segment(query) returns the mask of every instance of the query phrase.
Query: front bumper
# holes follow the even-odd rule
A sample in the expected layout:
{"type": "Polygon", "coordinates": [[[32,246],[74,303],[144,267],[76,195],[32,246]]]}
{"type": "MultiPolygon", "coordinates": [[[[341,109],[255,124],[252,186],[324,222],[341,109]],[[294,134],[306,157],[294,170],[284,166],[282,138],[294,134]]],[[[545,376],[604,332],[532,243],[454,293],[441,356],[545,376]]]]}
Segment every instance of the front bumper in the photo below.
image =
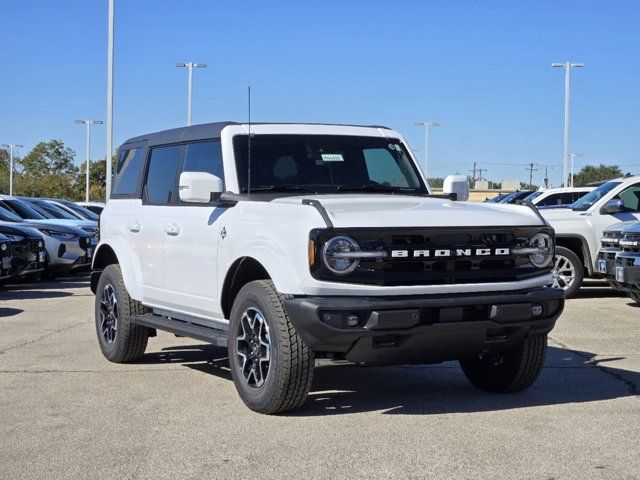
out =
{"type": "Polygon", "coordinates": [[[615,280],[623,285],[623,287],[628,287],[632,285],[640,285],[640,254],[626,253],[619,253],[616,258],[615,271],[615,280]]]}
{"type": "Polygon", "coordinates": [[[336,354],[351,361],[373,364],[421,364],[468,358],[505,351],[516,345],[529,334],[545,334],[552,330],[564,307],[564,293],[561,289],[541,288],[536,290],[481,294],[390,297],[297,297],[285,299],[285,307],[291,321],[304,342],[312,351],[336,354]],[[354,324],[358,320],[354,326],[348,326],[349,318],[354,324]]]}
{"type": "Polygon", "coordinates": [[[615,275],[615,271],[616,255],[621,252],[621,248],[606,247],[602,247],[598,252],[598,256],[596,261],[595,270],[597,272],[607,279],[614,279],[615,275]]]}

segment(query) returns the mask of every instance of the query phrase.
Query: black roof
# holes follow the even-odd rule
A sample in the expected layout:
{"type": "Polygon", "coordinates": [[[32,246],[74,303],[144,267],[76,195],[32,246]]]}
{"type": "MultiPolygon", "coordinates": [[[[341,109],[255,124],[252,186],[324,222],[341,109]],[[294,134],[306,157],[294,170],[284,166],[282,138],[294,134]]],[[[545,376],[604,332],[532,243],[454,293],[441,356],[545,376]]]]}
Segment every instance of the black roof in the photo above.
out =
{"type": "MultiPolygon", "coordinates": [[[[222,130],[227,126],[232,125],[239,125],[239,122],[226,121],[181,127],[143,135],[126,140],[122,145],[132,144],[144,141],[147,141],[149,146],[183,142],[219,138],[222,130]]],[[[295,125],[322,125],[345,126],[357,126],[371,128],[378,128],[389,129],[389,127],[374,125],[358,125],[336,124],[304,123],[264,122],[252,122],[252,125],[284,125],[288,124],[295,125]]]]}

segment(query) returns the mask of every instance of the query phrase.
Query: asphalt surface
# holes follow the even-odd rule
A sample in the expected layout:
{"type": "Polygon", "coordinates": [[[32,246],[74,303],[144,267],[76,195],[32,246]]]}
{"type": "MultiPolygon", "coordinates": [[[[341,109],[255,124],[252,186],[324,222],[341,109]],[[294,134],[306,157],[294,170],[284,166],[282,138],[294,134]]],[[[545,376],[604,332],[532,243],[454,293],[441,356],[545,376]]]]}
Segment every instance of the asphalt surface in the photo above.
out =
{"type": "Polygon", "coordinates": [[[275,418],[252,413],[240,402],[230,378],[224,350],[161,332],[151,340],[143,361],[128,365],[111,364],[102,357],[95,337],[92,296],[86,277],[68,277],[57,282],[0,288],[0,479],[90,479],[319,478],[425,478],[640,479],[640,308],[601,285],[583,289],[578,299],[570,300],[551,338],[547,365],[537,383],[526,392],[510,395],[481,394],[470,386],[455,363],[424,367],[363,368],[349,365],[319,365],[310,397],[301,411],[275,418]]]}

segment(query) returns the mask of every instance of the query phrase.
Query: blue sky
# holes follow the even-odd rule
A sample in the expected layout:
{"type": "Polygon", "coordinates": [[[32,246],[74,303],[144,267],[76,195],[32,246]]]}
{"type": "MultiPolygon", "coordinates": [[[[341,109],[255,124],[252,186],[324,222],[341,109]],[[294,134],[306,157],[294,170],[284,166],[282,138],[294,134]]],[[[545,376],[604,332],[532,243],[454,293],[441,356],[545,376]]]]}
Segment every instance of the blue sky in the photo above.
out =
{"type": "MultiPolygon", "coordinates": [[[[253,120],[386,124],[402,132],[422,157],[422,130],[412,124],[425,118],[446,123],[432,131],[430,149],[431,177],[466,171],[477,161],[491,179],[526,178],[525,165],[531,162],[559,167],[562,163],[563,73],[549,64],[569,60],[587,64],[573,73],[571,150],[585,155],[578,163],[620,164],[624,171],[640,173],[638,113],[640,109],[640,35],[636,21],[640,16],[640,1],[427,1],[325,0],[321,2],[116,0],[116,47],[114,139],[116,146],[127,138],[143,133],[183,125],[186,117],[186,70],[174,67],[176,62],[194,61],[208,64],[208,69],[195,71],[193,123],[223,120],[246,120],[246,85],[253,86],[253,120]]],[[[0,143],[22,143],[27,150],[39,141],[58,137],[78,152],[78,161],[84,159],[84,129],[72,122],[80,118],[105,119],[107,0],[3,1],[0,6],[0,143]]],[[[104,157],[105,127],[94,127],[92,156],[104,157]]],[[[560,182],[561,168],[548,170],[553,184],[560,182]]],[[[533,173],[535,182],[541,183],[544,169],[533,173]]]]}

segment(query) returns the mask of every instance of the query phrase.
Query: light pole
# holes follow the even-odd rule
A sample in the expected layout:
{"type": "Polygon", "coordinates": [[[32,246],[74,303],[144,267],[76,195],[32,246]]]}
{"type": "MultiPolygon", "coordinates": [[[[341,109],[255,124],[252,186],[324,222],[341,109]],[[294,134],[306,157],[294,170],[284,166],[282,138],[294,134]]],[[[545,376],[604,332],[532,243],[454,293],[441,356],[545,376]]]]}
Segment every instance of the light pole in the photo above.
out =
{"type": "Polygon", "coordinates": [[[418,126],[424,126],[425,128],[424,156],[424,173],[425,179],[428,179],[428,159],[429,151],[428,147],[429,143],[429,127],[436,126],[440,126],[444,124],[440,123],[441,122],[425,121],[421,122],[417,122],[413,125],[418,126]]]}
{"type": "Polygon", "coordinates": [[[578,63],[565,62],[563,63],[553,63],[551,67],[564,68],[565,70],[565,110],[564,133],[564,143],[563,166],[563,186],[567,186],[569,154],[569,123],[570,125],[569,116],[570,92],[570,74],[571,68],[577,68],[584,67],[584,64],[578,63]]]}
{"type": "Polygon", "coordinates": [[[175,67],[188,68],[188,86],[187,109],[187,126],[190,126],[192,122],[192,95],[193,73],[193,68],[206,68],[206,64],[200,64],[192,62],[185,63],[177,63],[175,67]]]}
{"type": "Polygon", "coordinates": [[[90,126],[93,124],[102,124],[103,122],[99,120],[76,120],[75,123],[78,124],[86,124],[86,184],[85,201],[89,203],[90,183],[90,126]]]}
{"type": "Polygon", "coordinates": [[[573,188],[574,186],[574,166],[575,158],[578,157],[583,157],[583,155],[578,153],[571,153],[570,156],[571,160],[570,181],[570,187],[573,188]]]}
{"type": "Polygon", "coordinates": [[[105,202],[108,202],[110,197],[112,180],[112,154],[113,148],[112,144],[113,140],[113,87],[114,65],[114,0],[109,0],[108,21],[108,43],[107,88],[107,105],[106,128],[106,153],[105,157],[106,165],[106,178],[105,187],[106,195],[105,202]]]}
{"type": "Polygon", "coordinates": [[[14,159],[13,161],[14,153],[14,149],[23,148],[23,145],[17,144],[3,144],[2,147],[7,148],[10,154],[9,177],[9,195],[13,195],[13,181],[14,159]]]}

